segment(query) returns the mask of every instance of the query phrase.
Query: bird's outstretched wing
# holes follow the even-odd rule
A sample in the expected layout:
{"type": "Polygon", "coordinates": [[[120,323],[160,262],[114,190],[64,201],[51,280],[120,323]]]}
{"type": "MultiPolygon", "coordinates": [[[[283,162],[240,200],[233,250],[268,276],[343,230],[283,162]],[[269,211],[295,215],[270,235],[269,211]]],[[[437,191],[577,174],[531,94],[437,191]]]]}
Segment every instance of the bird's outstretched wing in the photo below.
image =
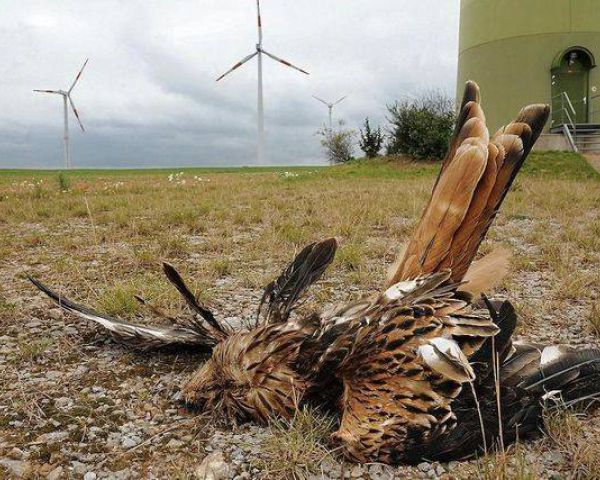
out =
{"type": "Polygon", "coordinates": [[[337,246],[337,242],[333,237],[317,243],[312,243],[305,247],[286,268],[279,277],[265,287],[258,309],[259,316],[265,305],[264,312],[267,323],[286,322],[301,297],[311,285],[321,277],[334,258],[337,246]]]}
{"type": "Polygon", "coordinates": [[[387,285],[448,268],[452,270],[451,280],[456,281],[462,280],[475,256],[514,179],[546,123],[549,113],[548,105],[531,105],[522,110],[514,122],[502,128],[490,139],[486,126],[484,113],[479,103],[479,90],[475,82],[468,82],[453,137],[429,202],[397,268],[392,272],[387,285]]]}
{"type": "MultiPolygon", "coordinates": [[[[76,303],[54,291],[32,276],[28,276],[31,282],[64,310],[81,318],[92,321],[106,328],[115,340],[141,350],[176,347],[185,347],[209,351],[217,344],[221,336],[216,334],[221,332],[210,325],[206,325],[204,315],[209,315],[212,320],[216,321],[210,312],[204,308],[202,317],[196,315],[174,319],[166,317],[172,324],[165,327],[135,324],[124,320],[100,313],[89,307],[76,303]]],[[[186,292],[191,295],[180,276],[171,265],[165,264],[165,272],[171,281],[175,281],[176,285],[183,286],[186,292]],[[181,282],[176,282],[177,278],[181,282]]],[[[147,302],[140,297],[135,297],[146,306],[147,302]]],[[[187,302],[192,302],[191,298],[186,298],[187,302]]],[[[151,307],[156,313],[158,310],[151,307]]],[[[178,286],[179,291],[185,296],[178,286]]]]}

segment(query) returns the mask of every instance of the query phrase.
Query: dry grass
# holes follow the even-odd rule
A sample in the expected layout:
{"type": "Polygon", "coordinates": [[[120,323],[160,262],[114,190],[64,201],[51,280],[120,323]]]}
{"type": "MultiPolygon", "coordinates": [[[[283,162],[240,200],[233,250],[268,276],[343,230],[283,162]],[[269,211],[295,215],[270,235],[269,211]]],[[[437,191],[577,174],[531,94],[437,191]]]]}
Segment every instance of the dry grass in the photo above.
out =
{"type": "Polygon", "coordinates": [[[549,440],[568,458],[572,478],[581,479],[600,479],[600,445],[595,441],[591,441],[586,428],[586,415],[570,410],[556,408],[546,412],[544,421],[549,440]]]}
{"type": "Polygon", "coordinates": [[[536,480],[540,477],[540,473],[534,464],[528,460],[525,453],[520,445],[516,444],[510,448],[507,452],[500,452],[488,455],[478,460],[477,465],[477,469],[475,475],[478,480],[536,480]]]}
{"type": "MultiPolygon", "coordinates": [[[[428,197],[437,171],[437,165],[388,162],[384,160],[328,169],[310,168],[291,169],[297,176],[285,176],[282,169],[190,170],[170,181],[171,171],[74,171],[60,176],[55,172],[0,172],[0,325],[5,335],[16,340],[4,360],[0,392],[0,412],[0,436],[6,439],[6,449],[30,443],[49,429],[50,420],[102,426],[108,434],[124,423],[152,418],[158,429],[170,425],[177,413],[164,414],[172,406],[171,395],[197,365],[197,359],[184,356],[139,356],[101,344],[108,336],[92,325],[64,316],[55,341],[46,343],[56,322],[48,313],[48,305],[23,277],[29,271],[79,301],[127,318],[147,313],[131,297],[137,292],[171,314],[182,308],[181,301],[162,275],[160,261],[165,259],[178,267],[192,289],[222,317],[252,317],[261,289],[305,243],[335,235],[341,244],[336,261],[314,292],[313,306],[354,299],[379,288],[400,244],[407,239],[428,197]],[[78,410],[63,419],[52,406],[52,399],[63,395],[79,401],[78,410]],[[42,377],[51,369],[62,375],[47,392],[21,376],[42,377]],[[108,390],[106,406],[81,391],[98,385],[108,390]],[[43,322],[36,330],[23,326],[34,318],[43,322]],[[82,361],[90,370],[83,376],[75,373],[82,361]],[[16,420],[24,423],[18,429],[8,423],[16,420]],[[113,412],[128,411],[128,420],[113,412]]],[[[600,278],[600,179],[577,155],[534,155],[498,218],[489,243],[506,245],[514,252],[513,270],[500,291],[517,301],[523,321],[518,333],[536,341],[597,345],[600,278]]],[[[275,475],[302,475],[327,453],[321,426],[300,417],[292,427],[274,425],[264,447],[265,469],[275,475]]],[[[139,449],[125,458],[143,476],[151,471],[164,478],[174,477],[194,462],[187,447],[180,452],[139,449]]],[[[30,457],[38,476],[45,477],[44,465],[69,465],[80,453],[90,453],[115,458],[114,447],[105,445],[105,438],[79,447],[87,426],[61,452],[39,452],[30,457]]],[[[488,459],[484,472],[518,471],[520,450],[509,450],[506,459],[488,459]]],[[[600,438],[582,423],[589,445],[600,438]]],[[[117,462],[106,461],[112,470],[122,469],[123,457],[117,462]]],[[[520,479],[536,469],[526,465],[521,475],[520,479]]],[[[194,448],[200,449],[203,442],[194,439],[194,448]]],[[[571,464],[557,468],[568,473],[571,464]]],[[[526,451],[535,455],[538,444],[526,451]]]]}
{"type": "Polygon", "coordinates": [[[592,332],[596,335],[600,336],[600,302],[597,300],[592,303],[587,318],[592,332]]]}
{"type": "Polygon", "coordinates": [[[322,462],[332,457],[327,447],[334,421],[329,417],[309,408],[297,409],[296,415],[288,422],[275,421],[270,425],[268,435],[261,445],[260,456],[255,460],[254,465],[261,472],[262,478],[277,480],[303,480],[319,473],[322,462]]]}

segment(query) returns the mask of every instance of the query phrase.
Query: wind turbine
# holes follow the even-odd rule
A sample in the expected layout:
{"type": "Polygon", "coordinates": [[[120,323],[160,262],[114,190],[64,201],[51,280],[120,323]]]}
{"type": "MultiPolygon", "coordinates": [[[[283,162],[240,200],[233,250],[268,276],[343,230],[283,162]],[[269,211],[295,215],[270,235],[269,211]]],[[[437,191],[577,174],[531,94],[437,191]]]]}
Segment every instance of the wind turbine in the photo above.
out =
{"type": "Polygon", "coordinates": [[[67,169],[71,168],[70,150],[69,143],[68,108],[67,101],[68,101],[75,115],[79,125],[82,131],[85,132],[84,126],[81,121],[77,110],[71,96],[71,92],[77,83],[89,59],[86,59],[83,65],[68,90],[33,90],[34,92],[54,94],[61,95],[63,98],[64,129],[63,139],[64,141],[64,150],[65,168],[67,169]]]}
{"type": "Polygon", "coordinates": [[[294,65],[289,62],[270,53],[263,49],[262,44],[262,26],[260,10],[260,0],[256,0],[258,25],[258,42],[255,46],[255,51],[241,60],[222,75],[216,79],[217,82],[256,56],[258,61],[258,104],[257,106],[258,130],[257,159],[259,164],[264,164],[265,156],[265,143],[264,120],[263,85],[262,62],[263,54],[284,65],[307,75],[310,73],[294,65]]]}
{"type": "Polygon", "coordinates": [[[342,97],[336,101],[332,103],[326,101],[320,98],[313,95],[313,99],[314,98],[324,104],[328,107],[329,121],[329,130],[332,131],[332,114],[334,106],[335,106],[340,103],[345,99],[346,99],[348,95],[346,95],[342,97]]]}

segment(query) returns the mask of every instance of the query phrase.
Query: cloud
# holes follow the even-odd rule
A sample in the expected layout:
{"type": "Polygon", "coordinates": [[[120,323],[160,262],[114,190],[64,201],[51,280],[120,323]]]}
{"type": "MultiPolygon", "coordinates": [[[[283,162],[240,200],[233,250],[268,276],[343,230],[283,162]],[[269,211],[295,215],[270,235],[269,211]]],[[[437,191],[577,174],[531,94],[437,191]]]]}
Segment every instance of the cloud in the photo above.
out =
{"type": "MultiPolygon", "coordinates": [[[[190,1],[114,0],[58,1],[4,0],[0,26],[0,143],[0,167],[60,167],[62,163],[62,107],[60,97],[31,93],[34,88],[67,88],[86,57],[91,61],[72,95],[88,132],[81,134],[74,121],[70,122],[74,165],[85,167],[183,166],[253,164],[255,160],[256,125],[256,63],[254,59],[218,84],[214,79],[241,58],[253,51],[256,40],[255,3],[251,0],[190,1]]],[[[264,81],[269,164],[312,164],[324,162],[315,132],[327,118],[327,108],[310,97],[314,94],[331,100],[348,93],[350,97],[335,110],[335,117],[343,117],[348,125],[357,128],[367,114],[377,122],[384,121],[386,103],[426,88],[440,88],[452,95],[455,87],[458,26],[458,1],[363,0],[293,1],[262,0],[265,49],[311,71],[308,77],[265,58],[264,81]]]]}

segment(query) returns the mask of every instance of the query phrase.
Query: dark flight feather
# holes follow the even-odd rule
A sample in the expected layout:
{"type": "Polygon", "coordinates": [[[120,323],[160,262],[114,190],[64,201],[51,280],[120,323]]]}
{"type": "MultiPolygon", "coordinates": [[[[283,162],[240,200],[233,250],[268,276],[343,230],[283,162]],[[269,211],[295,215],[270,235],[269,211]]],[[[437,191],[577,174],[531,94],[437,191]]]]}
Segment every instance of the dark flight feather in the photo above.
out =
{"type": "Polygon", "coordinates": [[[186,302],[192,310],[201,316],[215,332],[218,337],[225,337],[227,333],[224,328],[216,319],[213,313],[204,306],[200,304],[194,294],[188,288],[180,275],[171,264],[163,261],[163,270],[168,279],[175,287],[183,297],[186,302]]]}
{"type": "Polygon", "coordinates": [[[334,258],[337,247],[337,243],[334,237],[320,242],[309,244],[299,253],[278,278],[267,285],[261,298],[257,312],[259,316],[266,302],[267,304],[264,314],[268,323],[286,322],[301,296],[307,289],[321,277],[334,258]]]}

